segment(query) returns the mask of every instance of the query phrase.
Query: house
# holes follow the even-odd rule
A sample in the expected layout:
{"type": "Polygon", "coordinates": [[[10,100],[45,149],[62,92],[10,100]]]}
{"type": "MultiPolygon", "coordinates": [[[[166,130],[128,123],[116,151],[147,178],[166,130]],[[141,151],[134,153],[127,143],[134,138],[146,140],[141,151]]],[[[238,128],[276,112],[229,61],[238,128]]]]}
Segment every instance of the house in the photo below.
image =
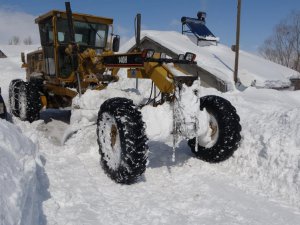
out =
{"type": "MultiPolygon", "coordinates": [[[[168,31],[145,31],[141,32],[140,49],[152,49],[158,52],[164,52],[168,57],[177,58],[181,54],[185,54],[185,52],[191,52],[196,54],[196,60],[197,64],[193,65],[189,65],[183,64],[178,66],[190,74],[196,75],[201,78],[201,85],[205,87],[212,87],[222,92],[230,91],[235,89],[235,84],[233,78],[235,58],[235,52],[227,46],[219,43],[220,39],[213,34],[206,26],[206,12],[199,12],[196,18],[182,17],[182,32],[168,31]]],[[[296,89],[300,89],[300,73],[294,70],[275,63],[253,54],[240,50],[239,57],[239,67],[238,78],[241,83],[241,87],[253,86],[259,88],[270,88],[279,90],[292,88],[296,89]]],[[[135,38],[133,38],[122,46],[121,52],[131,52],[136,48],[135,43],[135,38]]]]}
{"type": "Polygon", "coordinates": [[[0,49],[0,58],[7,58],[7,57],[0,49]]]}
{"type": "MultiPolygon", "coordinates": [[[[186,52],[192,52],[196,54],[196,65],[180,65],[180,67],[189,73],[200,76],[201,80],[201,84],[205,87],[212,87],[217,89],[222,92],[233,90],[235,85],[233,80],[233,76],[235,53],[228,47],[221,44],[216,45],[198,46],[187,36],[174,31],[143,31],[141,35],[141,42],[140,47],[143,49],[152,49],[158,52],[163,52],[171,57],[175,57],[186,52]]],[[[267,60],[253,54],[244,51],[240,51],[239,76],[243,84],[254,86],[258,88],[286,89],[292,87],[290,79],[293,78],[300,78],[300,73],[291,69],[267,60]]],[[[135,38],[133,38],[122,46],[121,52],[132,51],[135,47],[135,38]]]]}

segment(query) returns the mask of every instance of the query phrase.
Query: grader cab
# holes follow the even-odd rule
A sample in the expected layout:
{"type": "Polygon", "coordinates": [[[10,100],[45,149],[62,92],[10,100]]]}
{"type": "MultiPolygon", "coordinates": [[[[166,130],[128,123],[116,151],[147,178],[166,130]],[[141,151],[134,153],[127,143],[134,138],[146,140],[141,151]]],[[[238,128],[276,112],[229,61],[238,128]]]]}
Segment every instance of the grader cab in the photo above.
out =
{"type": "MultiPolygon", "coordinates": [[[[67,18],[67,13],[63,11],[51,11],[39,17],[35,21],[39,26],[41,40],[41,44],[43,49],[43,56],[45,67],[44,73],[49,77],[56,76],[60,81],[69,82],[73,82],[74,78],[74,72],[72,69],[71,61],[69,61],[66,50],[71,42],[73,42],[69,28],[69,22],[67,18]]],[[[74,14],[72,15],[74,22],[73,24],[74,28],[74,34],[75,42],[79,48],[79,52],[83,52],[87,49],[94,49],[99,55],[105,50],[110,48],[109,44],[111,40],[108,41],[109,37],[109,29],[112,33],[112,28],[113,20],[109,18],[97,17],[91,15],[79,14],[74,14]]]]}
{"type": "MultiPolygon", "coordinates": [[[[49,108],[56,108],[70,106],[72,98],[77,95],[77,91],[71,91],[71,89],[81,87],[81,92],[93,85],[94,87],[100,84],[95,74],[103,74],[106,68],[95,65],[90,59],[96,60],[96,55],[102,54],[105,51],[111,53],[112,36],[108,34],[113,32],[113,20],[109,18],[99,17],[78,13],[72,14],[73,24],[73,34],[71,34],[67,12],[63,11],[53,10],[39,17],[35,21],[39,27],[40,37],[42,48],[34,52],[27,54],[27,63],[24,55],[22,57],[23,65],[26,69],[27,75],[25,80],[35,82],[45,82],[43,89],[47,95],[43,97],[43,105],[49,108]],[[76,75],[77,71],[79,74],[80,82],[78,82],[76,75]],[[76,57],[74,57],[74,48],[77,48],[76,57]]],[[[114,40],[115,52],[118,45],[119,38],[117,35],[114,40]]],[[[99,86],[95,88],[101,89],[104,86],[99,86]]]]}
{"type": "MultiPolygon", "coordinates": [[[[195,64],[195,54],[188,52],[175,58],[166,57],[165,53],[156,53],[151,49],[140,49],[140,15],[137,16],[137,27],[136,48],[133,52],[118,54],[120,37],[113,34],[113,19],[71,12],[70,3],[66,2],[66,11],[53,10],[39,17],[35,21],[39,27],[42,48],[34,52],[27,54],[27,62],[23,53],[22,57],[23,65],[26,70],[26,82],[19,79],[11,81],[9,92],[10,107],[13,115],[29,122],[39,119],[39,113],[42,108],[60,108],[71,106],[72,100],[75,96],[83,94],[87,90],[101,90],[107,87],[109,83],[118,81],[118,72],[120,68],[127,68],[127,74],[129,78],[144,79],[151,79],[153,83],[161,92],[161,99],[158,104],[171,104],[173,108],[173,120],[174,150],[178,136],[184,136],[196,157],[209,162],[220,162],[229,158],[239,146],[241,128],[235,108],[226,100],[217,96],[208,96],[200,97],[199,92],[193,83],[199,76],[187,74],[176,65],[181,64],[195,64]],[[180,90],[192,93],[190,105],[180,106],[180,90]],[[208,119],[205,127],[200,127],[201,117],[204,113],[208,119]],[[194,116],[189,114],[184,111],[194,112],[194,116]]],[[[116,182],[129,184],[135,182],[144,172],[146,167],[148,147],[144,124],[139,107],[134,105],[132,101],[121,97],[106,100],[100,107],[97,122],[97,134],[102,167],[108,175],[116,182]]]]}

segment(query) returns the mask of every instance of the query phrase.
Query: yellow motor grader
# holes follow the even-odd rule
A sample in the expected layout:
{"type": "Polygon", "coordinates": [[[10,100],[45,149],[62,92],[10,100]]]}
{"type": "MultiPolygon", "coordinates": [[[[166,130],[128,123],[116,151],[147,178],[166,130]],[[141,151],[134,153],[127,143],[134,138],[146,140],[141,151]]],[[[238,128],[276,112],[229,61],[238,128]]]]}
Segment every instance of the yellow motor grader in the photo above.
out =
{"type": "MultiPolygon", "coordinates": [[[[166,102],[173,105],[173,134],[175,138],[179,135],[186,137],[193,153],[199,158],[208,162],[215,163],[223,161],[232,156],[239,144],[241,127],[239,123],[239,117],[230,102],[218,96],[206,96],[200,97],[196,89],[192,90],[195,102],[190,105],[196,109],[194,114],[190,120],[182,119],[185,110],[176,103],[179,101],[178,92],[192,88],[199,78],[183,71],[176,65],[185,64],[195,64],[195,54],[188,52],[175,58],[166,57],[165,53],[156,53],[151,49],[140,49],[140,13],[136,18],[137,23],[136,38],[136,49],[128,53],[117,54],[120,43],[120,37],[113,34],[113,19],[78,13],[72,13],[70,3],[66,1],[66,11],[53,10],[39,17],[35,20],[39,27],[40,37],[42,48],[38,50],[27,54],[27,60],[24,54],[21,55],[23,66],[26,70],[26,82],[19,79],[11,81],[9,89],[9,101],[12,114],[22,120],[32,122],[39,119],[39,113],[42,108],[61,108],[71,106],[73,97],[80,96],[88,89],[100,91],[112,82],[118,82],[118,72],[120,68],[128,68],[127,73],[129,78],[144,79],[151,79],[153,83],[161,92],[161,99],[155,104],[162,104],[166,102]],[[206,112],[208,116],[205,141],[201,140],[200,128],[200,113],[206,112]]],[[[146,166],[148,149],[144,123],[138,106],[134,105],[132,100],[121,97],[107,99],[100,107],[97,122],[97,134],[102,167],[111,179],[119,183],[130,184],[134,182],[144,173],[146,166]]]]}

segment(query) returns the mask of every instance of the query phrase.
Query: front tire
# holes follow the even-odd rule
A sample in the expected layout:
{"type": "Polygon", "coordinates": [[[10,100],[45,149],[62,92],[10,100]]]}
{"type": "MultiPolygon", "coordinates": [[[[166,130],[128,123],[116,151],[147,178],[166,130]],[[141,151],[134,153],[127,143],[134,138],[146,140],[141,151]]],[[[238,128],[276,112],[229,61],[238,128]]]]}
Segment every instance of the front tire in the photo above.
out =
{"type": "Polygon", "coordinates": [[[145,172],[146,168],[148,148],[144,125],[141,114],[131,100],[124,98],[113,98],[104,102],[101,106],[98,114],[97,127],[97,133],[99,149],[99,152],[101,156],[101,164],[104,170],[111,179],[118,183],[127,184],[131,184],[137,181],[138,178],[145,172]]]}
{"type": "Polygon", "coordinates": [[[241,138],[240,133],[241,129],[240,122],[239,124],[240,119],[235,109],[228,100],[225,99],[218,96],[210,95],[208,96],[200,97],[200,110],[203,110],[205,108],[210,117],[210,121],[211,135],[213,135],[211,143],[204,146],[198,145],[198,150],[196,147],[196,138],[191,139],[187,142],[192,151],[196,156],[198,158],[211,163],[216,163],[221,162],[227,159],[233,155],[234,151],[238,148],[241,138]]]}
{"type": "Polygon", "coordinates": [[[39,113],[42,107],[40,99],[39,89],[37,85],[35,83],[27,82],[23,82],[20,84],[19,91],[18,102],[19,116],[21,120],[26,121],[32,122],[39,119],[39,113]]]}

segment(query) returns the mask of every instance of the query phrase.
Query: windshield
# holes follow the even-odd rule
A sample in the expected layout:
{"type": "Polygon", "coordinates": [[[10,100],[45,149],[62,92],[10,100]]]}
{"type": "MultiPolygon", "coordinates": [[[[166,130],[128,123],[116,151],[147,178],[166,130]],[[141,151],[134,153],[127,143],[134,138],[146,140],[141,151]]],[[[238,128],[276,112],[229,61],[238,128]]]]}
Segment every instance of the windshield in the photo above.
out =
{"type": "MultiPolygon", "coordinates": [[[[100,24],[85,22],[74,21],[75,39],[76,43],[80,45],[98,48],[105,48],[107,38],[108,30],[108,26],[104,24],[100,24]]],[[[69,34],[68,23],[66,19],[61,19],[61,18],[57,20],[57,28],[58,42],[60,43],[64,43],[66,44],[70,42],[69,38],[70,38],[69,34]]]]}

